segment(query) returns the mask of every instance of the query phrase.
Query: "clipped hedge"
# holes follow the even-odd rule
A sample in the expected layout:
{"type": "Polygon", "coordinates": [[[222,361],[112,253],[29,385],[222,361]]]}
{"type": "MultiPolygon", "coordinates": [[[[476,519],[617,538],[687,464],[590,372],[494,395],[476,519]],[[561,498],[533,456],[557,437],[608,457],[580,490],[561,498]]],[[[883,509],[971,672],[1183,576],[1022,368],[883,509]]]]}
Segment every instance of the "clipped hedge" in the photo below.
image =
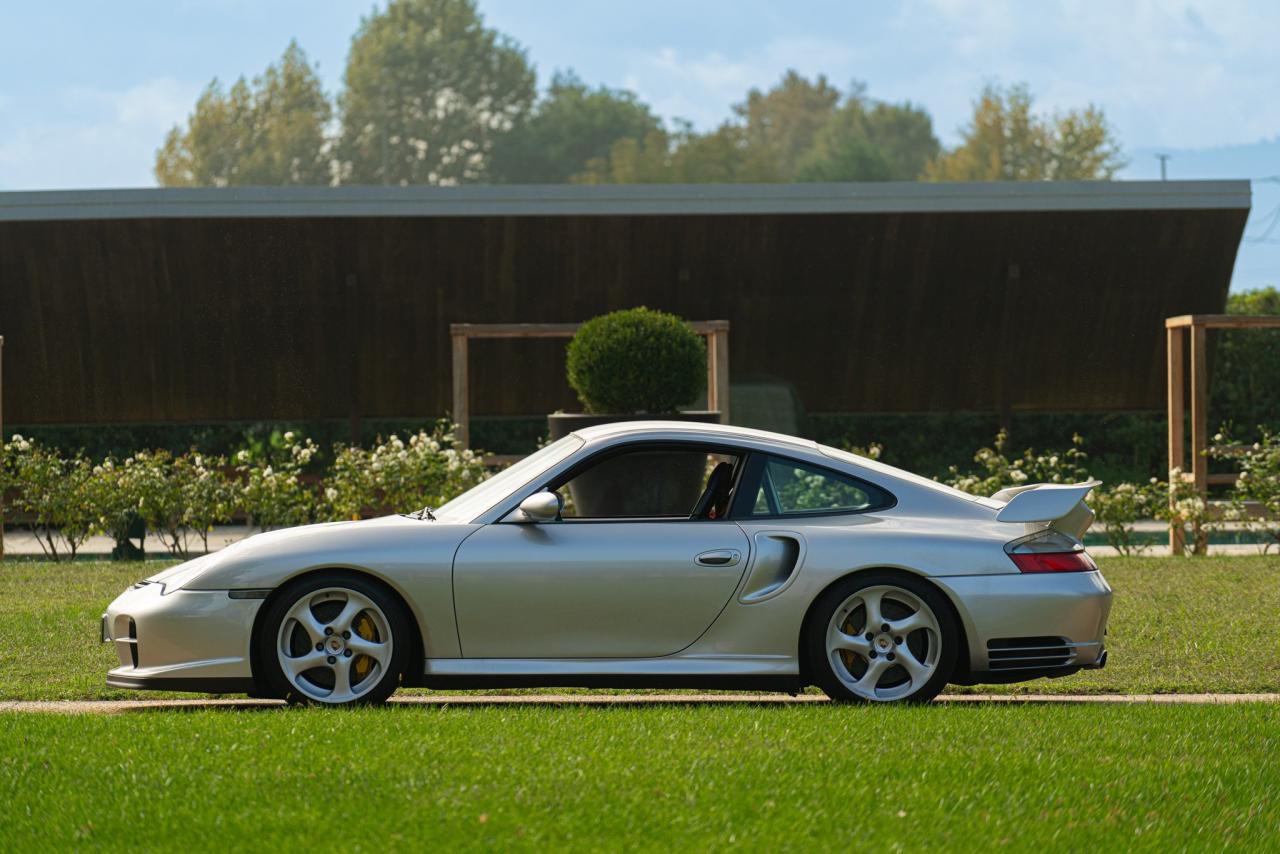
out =
{"type": "Polygon", "coordinates": [[[689,324],[671,314],[640,307],[599,316],[583,324],[567,347],[567,379],[588,413],[638,414],[643,413],[672,413],[680,406],[692,403],[706,389],[706,350],[704,341],[689,324]]]}

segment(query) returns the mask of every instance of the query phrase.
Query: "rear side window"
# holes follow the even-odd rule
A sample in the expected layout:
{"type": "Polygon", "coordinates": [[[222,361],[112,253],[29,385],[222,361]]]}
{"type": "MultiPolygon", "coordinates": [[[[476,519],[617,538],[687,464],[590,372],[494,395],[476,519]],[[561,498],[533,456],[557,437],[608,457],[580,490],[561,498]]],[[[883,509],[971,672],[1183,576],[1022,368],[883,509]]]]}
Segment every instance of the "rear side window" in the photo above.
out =
{"type": "Polygon", "coordinates": [[[891,506],[894,502],[889,494],[871,484],[829,469],[801,462],[768,456],[759,470],[760,476],[751,510],[752,516],[780,516],[864,511],[891,506]]]}

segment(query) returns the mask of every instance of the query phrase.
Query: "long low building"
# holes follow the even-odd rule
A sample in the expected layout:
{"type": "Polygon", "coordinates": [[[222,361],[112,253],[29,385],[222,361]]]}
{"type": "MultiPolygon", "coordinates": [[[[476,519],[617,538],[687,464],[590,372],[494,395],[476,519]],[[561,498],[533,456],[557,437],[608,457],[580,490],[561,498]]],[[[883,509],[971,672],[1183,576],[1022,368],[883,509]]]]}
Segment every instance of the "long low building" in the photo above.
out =
{"type": "MultiPolygon", "coordinates": [[[[82,191],[0,193],[0,335],[5,336],[3,410],[7,423],[66,424],[443,415],[451,403],[451,322],[573,322],[625,306],[648,305],[694,320],[728,319],[733,378],[789,382],[810,412],[1159,410],[1164,400],[1164,317],[1222,311],[1251,198],[1246,181],[1085,183],[698,185],[411,188],[388,187],[82,191]]],[[[540,413],[577,407],[563,376],[563,341],[493,341],[472,345],[473,413],[540,413]]]]}

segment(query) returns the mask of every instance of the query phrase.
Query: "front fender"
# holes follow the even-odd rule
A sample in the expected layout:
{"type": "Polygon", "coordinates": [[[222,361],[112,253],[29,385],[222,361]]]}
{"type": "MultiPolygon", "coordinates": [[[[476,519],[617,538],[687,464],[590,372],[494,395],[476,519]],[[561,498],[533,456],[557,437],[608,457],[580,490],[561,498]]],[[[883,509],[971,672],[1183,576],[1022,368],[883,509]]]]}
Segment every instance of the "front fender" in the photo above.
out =
{"type": "Polygon", "coordinates": [[[357,522],[324,524],[274,531],[255,536],[214,554],[177,568],[160,580],[167,585],[180,581],[182,590],[272,590],[314,570],[339,568],[361,572],[384,582],[401,596],[419,624],[427,657],[460,657],[453,606],[452,581],[453,558],[459,544],[479,526],[425,521],[395,516],[357,522]]]}

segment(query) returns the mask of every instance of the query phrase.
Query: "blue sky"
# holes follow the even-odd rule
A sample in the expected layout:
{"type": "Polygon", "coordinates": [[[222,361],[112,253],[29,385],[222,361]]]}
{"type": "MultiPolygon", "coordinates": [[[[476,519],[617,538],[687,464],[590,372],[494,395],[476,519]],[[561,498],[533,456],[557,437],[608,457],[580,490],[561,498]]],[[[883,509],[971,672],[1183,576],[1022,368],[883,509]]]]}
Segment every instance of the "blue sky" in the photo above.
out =
{"type": "MultiPolygon", "coordinates": [[[[652,0],[637,4],[591,0],[479,0],[487,21],[525,45],[544,82],[556,68],[574,68],[585,80],[633,89],[663,116],[687,118],[703,129],[717,124],[750,87],[767,87],[789,67],[811,75],[824,71],[837,86],[860,79],[874,98],[915,101],[930,110],[943,142],[954,142],[976,92],[986,82],[1027,82],[1046,111],[1096,103],[1104,108],[1132,159],[1124,178],[1157,178],[1156,151],[1173,152],[1169,177],[1263,177],[1280,174],[1280,63],[1275,60],[1280,33],[1280,3],[1053,0],[907,0],[897,3],[820,0],[652,0]]],[[[258,74],[295,37],[319,67],[327,89],[337,90],[351,35],[372,4],[339,0],[120,0],[116,3],[6,0],[0,34],[0,189],[150,186],[153,153],[169,126],[181,121],[208,80],[258,74]]],[[[1280,243],[1245,241],[1234,287],[1280,282],[1280,243]]],[[[1250,235],[1262,235],[1280,203],[1280,182],[1256,181],[1250,235]]]]}

